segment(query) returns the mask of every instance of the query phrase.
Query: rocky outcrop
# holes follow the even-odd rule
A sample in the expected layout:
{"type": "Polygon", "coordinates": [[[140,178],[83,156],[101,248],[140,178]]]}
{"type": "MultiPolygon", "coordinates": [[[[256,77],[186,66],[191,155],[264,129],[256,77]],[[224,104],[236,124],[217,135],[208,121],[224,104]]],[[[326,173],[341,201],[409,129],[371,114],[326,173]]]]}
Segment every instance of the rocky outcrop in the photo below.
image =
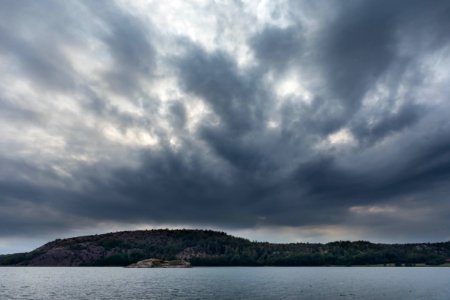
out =
{"type": "Polygon", "coordinates": [[[199,258],[218,257],[215,255],[206,253],[203,249],[196,247],[189,247],[187,248],[186,248],[177,254],[176,253],[176,258],[183,260],[189,261],[190,260],[193,258],[199,258]]]}
{"type": "Polygon", "coordinates": [[[35,266],[127,266],[149,257],[157,257],[164,261],[173,258],[189,262],[197,252],[199,257],[208,257],[204,248],[197,246],[199,241],[212,241],[216,244],[229,243],[239,241],[250,242],[243,239],[235,238],[224,233],[205,230],[170,230],[161,229],[157,230],[124,231],[98,235],[84,236],[62,239],[58,239],[48,243],[30,252],[5,255],[0,255],[0,265],[35,266]]]}
{"type": "Polygon", "coordinates": [[[142,260],[128,266],[126,267],[129,268],[190,268],[191,266],[192,265],[188,262],[183,260],[169,260],[169,261],[157,259],[156,258],[152,258],[150,259],[142,260]]]}

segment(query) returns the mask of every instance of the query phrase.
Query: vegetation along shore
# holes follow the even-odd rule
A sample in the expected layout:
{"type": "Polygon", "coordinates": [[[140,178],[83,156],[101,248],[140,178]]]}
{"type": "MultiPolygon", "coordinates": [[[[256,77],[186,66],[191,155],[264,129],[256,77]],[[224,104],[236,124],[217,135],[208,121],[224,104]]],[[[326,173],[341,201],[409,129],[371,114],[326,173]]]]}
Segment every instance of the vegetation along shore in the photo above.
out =
{"type": "Polygon", "coordinates": [[[127,231],[54,240],[30,252],[4,255],[0,255],[0,265],[5,266],[128,266],[144,260],[155,259],[153,263],[170,266],[169,261],[181,262],[186,265],[193,266],[328,266],[332,265],[341,266],[402,266],[447,265],[450,261],[450,241],[437,243],[391,244],[382,244],[363,241],[338,241],[324,244],[318,243],[293,243],[279,244],[264,242],[257,242],[232,236],[222,232],[207,230],[176,230],[160,229],[151,230],[127,231]]]}

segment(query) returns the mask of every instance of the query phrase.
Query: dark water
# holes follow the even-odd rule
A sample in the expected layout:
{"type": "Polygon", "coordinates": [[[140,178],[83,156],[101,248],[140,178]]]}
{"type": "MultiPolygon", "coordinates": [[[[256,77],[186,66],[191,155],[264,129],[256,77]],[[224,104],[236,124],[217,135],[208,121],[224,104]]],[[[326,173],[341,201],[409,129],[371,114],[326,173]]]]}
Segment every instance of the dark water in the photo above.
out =
{"type": "Polygon", "coordinates": [[[249,268],[241,267],[219,268],[165,269],[86,268],[18,268],[0,268],[0,299],[171,299],[397,299],[450,299],[450,268],[408,268],[330,267],[291,267],[259,267],[249,268]]]}

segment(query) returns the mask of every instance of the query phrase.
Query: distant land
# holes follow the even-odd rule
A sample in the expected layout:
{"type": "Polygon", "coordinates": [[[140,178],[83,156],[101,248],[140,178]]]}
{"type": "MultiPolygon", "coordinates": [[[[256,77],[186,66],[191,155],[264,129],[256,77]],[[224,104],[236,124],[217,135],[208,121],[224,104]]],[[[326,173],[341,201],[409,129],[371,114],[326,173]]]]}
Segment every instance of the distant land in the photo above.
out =
{"type": "Polygon", "coordinates": [[[50,242],[30,252],[4,255],[0,255],[0,266],[127,266],[142,260],[153,258],[164,260],[182,260],[188,262],[193,266],[337,266],[382,265],[412,266],[419,265],[444,265],[450,263],[450,242],[434,243],[392,244],[381,244],[364,241],[340,241],[323,244],[317,243],[299,243],[279,244],[264,242],[257,242],[232,236],[222,232],[207,230],[176,230],[161,229],[155,230],[124,231],[104,234],[60,239],[50,242]]]}

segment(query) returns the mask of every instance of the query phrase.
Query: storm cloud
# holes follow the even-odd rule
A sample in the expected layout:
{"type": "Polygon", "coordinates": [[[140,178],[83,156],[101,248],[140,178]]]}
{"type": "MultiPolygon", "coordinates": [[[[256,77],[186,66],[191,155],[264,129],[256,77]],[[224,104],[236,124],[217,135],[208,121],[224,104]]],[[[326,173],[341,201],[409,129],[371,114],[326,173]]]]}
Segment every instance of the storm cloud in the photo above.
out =
{"type": "Polygon", "coordinates": [[[19,237],[38,240],[48,236],[68,235],[73,232],[89,232],[157,226],[214,228],[268,240],[284,234],[293,240],[365,239],[379,241],[430,241],[450,239],[450,73],[450,4],[446,1],[347,1],[341,3],[329,1],[219,2],[71,1],[1,1],[0,11],[0,242],[19,237]]]}

